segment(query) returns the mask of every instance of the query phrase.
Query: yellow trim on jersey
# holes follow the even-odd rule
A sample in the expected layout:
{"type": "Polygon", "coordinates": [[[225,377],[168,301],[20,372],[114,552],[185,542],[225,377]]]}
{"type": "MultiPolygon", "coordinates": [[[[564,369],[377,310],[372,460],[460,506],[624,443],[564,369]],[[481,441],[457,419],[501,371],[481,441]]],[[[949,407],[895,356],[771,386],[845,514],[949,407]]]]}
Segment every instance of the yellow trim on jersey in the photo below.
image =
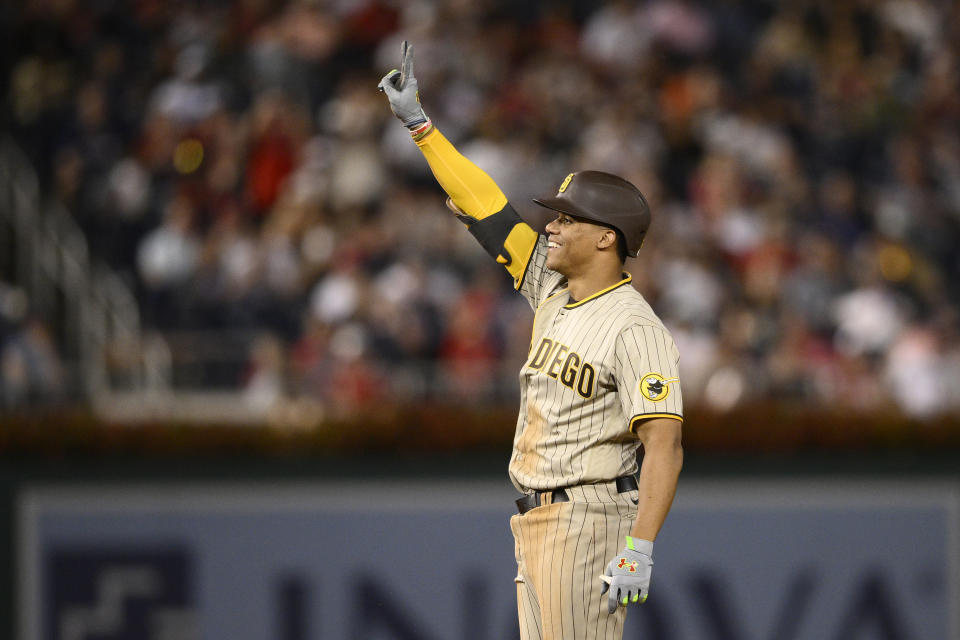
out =
{"type": "Polygon", "coordinates": [[[514,289],[518,290],[522,285],[529,263],[536,249],[539,234],[527,224],[521,221],[514,226],[503,243],[504,250],[508,253],[509,257],[498,256],[498,263],[503,264],[514,280],[514,289]],[[515,258],[523,257],[522,261],[515,258]],[[499,259],[503,257],[503,262],[499,259]]]}
{"type": "Polygon", "coordinates": [[[683,416],[671,413],[649,413],[645,414],[640,414],[631,418],[629,425],[629,432],[635,433],[634,426],[639,421],[655,418],[671,418],[683,422],[683,416]]]}
{"type": "Polygon", "coordinates": [[[528,349],[528,354],[532,351],[534,336],[535,336],[536,324],[537,315],[544,304],[556,297],[568,291],[569,289],[565,288],[548,297],[542,301],[535,311],[533,322],[530,345],[528,349]]]}
{"type": "Polygon", "coordinates": [[[609,287],[595,293],[582,300],[565,305],[565,308],[569,309],[577,307],[610,291],[632,281],[632,275],[628,274],[621,274],[626,276],[624,279],[609,287]]]}
{"type": "Polygon", "coordinates": [[[438,129],[434,130],[416,143],[425,157],[436,179],[458,208],[468,215],[480,220],[501,211],[507,203],[507,198],[489,175],[457,151],[438,129]]]}
{"type": "Polygon", "coordinates": [[[519,276],[514,275],[514,290],[519,290],[522,286],[531,260],[536,250],[537,244],[539,240],[539,234],[531,228],[534,234],[533,241],[525,259],[522,264],[522,269],[519,276]]]}

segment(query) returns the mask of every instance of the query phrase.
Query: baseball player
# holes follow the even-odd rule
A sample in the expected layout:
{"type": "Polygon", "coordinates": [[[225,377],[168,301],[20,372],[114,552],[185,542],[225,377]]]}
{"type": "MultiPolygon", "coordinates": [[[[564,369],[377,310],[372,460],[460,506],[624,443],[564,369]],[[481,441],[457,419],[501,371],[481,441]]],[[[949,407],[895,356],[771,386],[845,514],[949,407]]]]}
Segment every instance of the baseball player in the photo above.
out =
{"type": "Polygon", "coordinates": [[[448,205],[491,256],[511,274],[516,289],[535,310],[529,355],[520,372],[521,404],[509,469],[512,482],[523,495],[517,502],[519,513],[511,518],[518,572],[516,579],[519,620],[522,640],[590,638],[612,640],[622,638],[627,605],[646,601],[650,581],[654,541],[671,506],[682,461],[681,435],[682,401],[678,373],[678,353],[671,336],[623,270],[624,258],[637,255],[650,222],[650,211],[642,194],[625,179],[595,170],[571,173],[560,183],[557,192],[533,201],[557,214],[541,233],[522,220],[490,177],[454,149],[423,111],[413,70],[413,47],[403,42],[401,68],[387,73],[378,86],[388,97],[392,111],[410,131],[442,188],[448,193],[448,205]],[[637,480],[637,450],[643,444],[643,460],[637,480]]]}

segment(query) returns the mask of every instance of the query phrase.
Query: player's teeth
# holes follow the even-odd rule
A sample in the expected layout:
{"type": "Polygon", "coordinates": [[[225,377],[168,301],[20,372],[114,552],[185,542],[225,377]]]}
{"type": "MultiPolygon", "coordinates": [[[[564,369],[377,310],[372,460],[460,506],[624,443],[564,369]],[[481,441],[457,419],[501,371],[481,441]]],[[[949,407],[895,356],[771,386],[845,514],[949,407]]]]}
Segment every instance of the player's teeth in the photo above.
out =
{"type": "Polygon", "coordinates": [[[552,242],[548,242],[548,247],[551,248],[557,248],[559,245],[557,243],[550,241],[552,242]]]}

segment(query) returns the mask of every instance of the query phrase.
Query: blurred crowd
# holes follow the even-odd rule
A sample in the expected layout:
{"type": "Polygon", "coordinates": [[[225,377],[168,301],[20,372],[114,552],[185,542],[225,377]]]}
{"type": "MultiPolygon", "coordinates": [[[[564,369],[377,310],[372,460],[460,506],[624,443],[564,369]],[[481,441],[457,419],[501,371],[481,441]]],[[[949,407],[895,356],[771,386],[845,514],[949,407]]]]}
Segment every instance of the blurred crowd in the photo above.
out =
{"type": "Polygon", "coordinates": [[[23,290],[0,279],[0,410],[38,405],[56,405],[65,398],[65,377],[62,362],[48,324],[37,317],[29,314],[29,301],[23,290]]]}
{"type": "Polygon", "coordinates": [[[375,87],[383,73],[397,66],[401,39],[416,46],[416,73],[425,110],[460,150],[492,175],[521,214],[532,212],[531,196],[552,191],[568,172],[588,167],[620,174],[642,188],[654,210],[654,224],[639,258],[626,263],[638,286],[673,332],[680,349],[685,400],[719,409],[770,399],[868,411],[899,410],[921,418],[960,408],[960,8],[947,0],[754,0],[625,2],[462,0],[119,1],[26,0],[3,7],[5,119],[39,171],[47,192],[66,207],[86,233],[91,250],[135,286],[147,325],[170,336],[189,335],[204,343],[238,329],[256,337],[230,374],[255,406],[296,398],[345,407],[410,398],[472,403],[514,401],[517,370],[527,353],[532,313],[501,271],[451,215],[420,154],[375,87]]]}

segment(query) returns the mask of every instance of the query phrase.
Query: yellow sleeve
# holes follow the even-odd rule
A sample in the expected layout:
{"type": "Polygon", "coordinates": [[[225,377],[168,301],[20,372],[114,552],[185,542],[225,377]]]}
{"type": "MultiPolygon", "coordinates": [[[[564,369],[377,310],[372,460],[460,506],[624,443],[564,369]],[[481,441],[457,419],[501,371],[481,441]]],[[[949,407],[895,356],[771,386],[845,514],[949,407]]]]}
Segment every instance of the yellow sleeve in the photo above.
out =
{"type": "Polygon", "coordinates": [[[434,129],[416,142],[440,185],[463,215],[458,216],[487,251],[500,264],[504,266],[514,279],[515,288],[519,288],[523,282],[527,266],[537,244],[538,233],[523,221],[508,202],[506,197],[489,175],[457,151],[438,129],[434,129]]]}
{"type": "Polygon", "coordinates": [[[479,220],[502,210],[507,203],[507,198],[490,176],[468,159],[458,152],[439,130],[435,129],[417,143],[438,182],[460,210],[472,217],[479,220]]]}

